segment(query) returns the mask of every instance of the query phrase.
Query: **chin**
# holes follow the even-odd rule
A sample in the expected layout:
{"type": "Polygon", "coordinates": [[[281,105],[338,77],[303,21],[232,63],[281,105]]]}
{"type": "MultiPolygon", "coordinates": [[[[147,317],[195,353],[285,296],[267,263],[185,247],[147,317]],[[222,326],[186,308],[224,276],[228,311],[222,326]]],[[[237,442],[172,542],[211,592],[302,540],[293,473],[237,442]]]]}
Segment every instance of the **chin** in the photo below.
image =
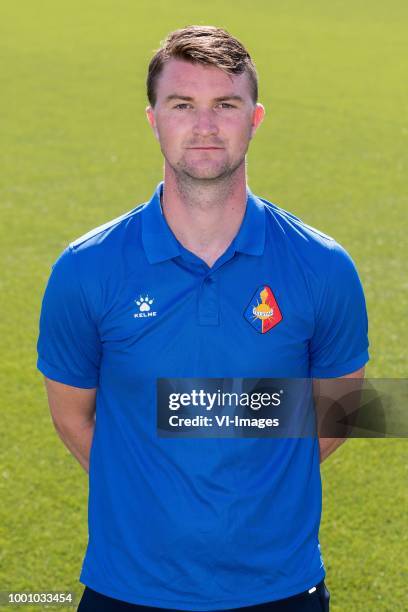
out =
{"type": "Polygon", "coordinates": [[[229,175],[233,173],[234,169],[228,165],[229,166],[207,167],[208,168],[186,165],[182,165],[178,169],[181,173],[188,176],[193,179],[200,180],[213,180],[220,179],[229,175]]]}
{"type": "Polygon", "coordinates": [[[191,178],[199,180],[213,180],[218,179],[228,174],[229,173],[223,172],[218,172],[192,171],[186,170],[185,169],[184,174],[188,175],[191,178]]]}

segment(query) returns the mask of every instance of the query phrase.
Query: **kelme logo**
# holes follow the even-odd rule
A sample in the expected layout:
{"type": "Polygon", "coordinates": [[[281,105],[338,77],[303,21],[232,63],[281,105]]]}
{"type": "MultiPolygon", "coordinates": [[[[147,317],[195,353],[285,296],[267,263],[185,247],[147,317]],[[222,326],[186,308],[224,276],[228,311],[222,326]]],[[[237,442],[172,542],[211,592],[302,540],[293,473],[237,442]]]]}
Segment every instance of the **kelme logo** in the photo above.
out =
{"type": "Polygon", "coordinates": [[[270,287],[265,285],[262,285],[257,289],[245,311],[244,316],[247,321],[259,332],[263,334],[269,331],[279,323],[283,318],[274,295],[270,287]]]}
{"type": "Polygon", "coordinates": [[[140,296],[139,299],[134,300],[137,306],[138,306],[139,312],[134,313],[133,317],[137,318],[148,317],[153,317],[157,316],[157,312],[152,310],[152,305],[154,301],[154,298],[150,298],[147,294],[146,296],[140,296]]]}

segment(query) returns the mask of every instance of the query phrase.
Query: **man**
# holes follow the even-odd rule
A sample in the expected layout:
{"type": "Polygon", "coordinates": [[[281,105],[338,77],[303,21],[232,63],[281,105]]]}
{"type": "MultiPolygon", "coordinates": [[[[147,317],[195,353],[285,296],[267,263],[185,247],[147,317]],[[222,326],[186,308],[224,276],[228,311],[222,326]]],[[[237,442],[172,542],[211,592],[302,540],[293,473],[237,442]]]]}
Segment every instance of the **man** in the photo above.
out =
{"type": "Polygon", "coordinates": [[[345,439],[291,438],[161,437],[157,428],[156,385],[159,378],[298,378],[361,377],[368,358],[367,319],[363,292],[353,262],[340,245],[287,212],[250,192],[246,182],[246,151],[265,114],[257,100],[257,76],[253,62],[242,44],[223,30],[213,27],[191,26],[171,33],[150,63],[147,84],[149,103],[147,117],[164,155],[164,183],[159,184],[150,201],[72,242],[55,262],[43,299],[38,346],[38,367],[45,377],[52,418],[62,440],[89,474],[89,541],[80,578],[86,587],[78,610],[249,610],[306,611],[328,609],[329,594],[324,584],[325,570],[318,539],[321,510],[320,462],[345,439]]]}

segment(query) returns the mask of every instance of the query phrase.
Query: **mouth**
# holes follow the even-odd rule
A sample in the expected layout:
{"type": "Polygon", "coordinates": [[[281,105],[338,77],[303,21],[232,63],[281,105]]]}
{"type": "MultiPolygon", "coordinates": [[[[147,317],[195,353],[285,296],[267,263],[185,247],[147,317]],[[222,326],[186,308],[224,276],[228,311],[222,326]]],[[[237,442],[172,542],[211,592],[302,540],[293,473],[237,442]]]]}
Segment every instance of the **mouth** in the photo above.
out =
{"type": "Polygon", "coordinates": [[[221,150],[224,148],[220,147],[189,147],[186,149],[191,150],[221,150]]]}

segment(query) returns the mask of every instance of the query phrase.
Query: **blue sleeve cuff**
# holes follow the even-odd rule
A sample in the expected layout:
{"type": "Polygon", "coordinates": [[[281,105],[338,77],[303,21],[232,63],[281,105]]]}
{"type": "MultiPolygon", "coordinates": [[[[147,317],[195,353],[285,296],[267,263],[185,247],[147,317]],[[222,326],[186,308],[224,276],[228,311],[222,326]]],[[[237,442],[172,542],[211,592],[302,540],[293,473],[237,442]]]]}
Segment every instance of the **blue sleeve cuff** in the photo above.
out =
{"type": "Polygon", "coordinates": [[[64,372],[52,366],[40,357],[37,358],[37,369],[48,378],[55,381],[68,385],[81,388],[96,388],[98,385],[98,379],[91,377],[88,378],[84,377],[79,377],[70,373],[64,372]]]}
{"type": "Polygon", "coordinates": [[[369,356],[368,349],[367,349],[351,360],[345,363],[337,365],[332,365],[328,367],[312,367],[310,376],[313,378],[334,378],[346,375],[352,373],[361,368],[369,361],[369,356]]]}

